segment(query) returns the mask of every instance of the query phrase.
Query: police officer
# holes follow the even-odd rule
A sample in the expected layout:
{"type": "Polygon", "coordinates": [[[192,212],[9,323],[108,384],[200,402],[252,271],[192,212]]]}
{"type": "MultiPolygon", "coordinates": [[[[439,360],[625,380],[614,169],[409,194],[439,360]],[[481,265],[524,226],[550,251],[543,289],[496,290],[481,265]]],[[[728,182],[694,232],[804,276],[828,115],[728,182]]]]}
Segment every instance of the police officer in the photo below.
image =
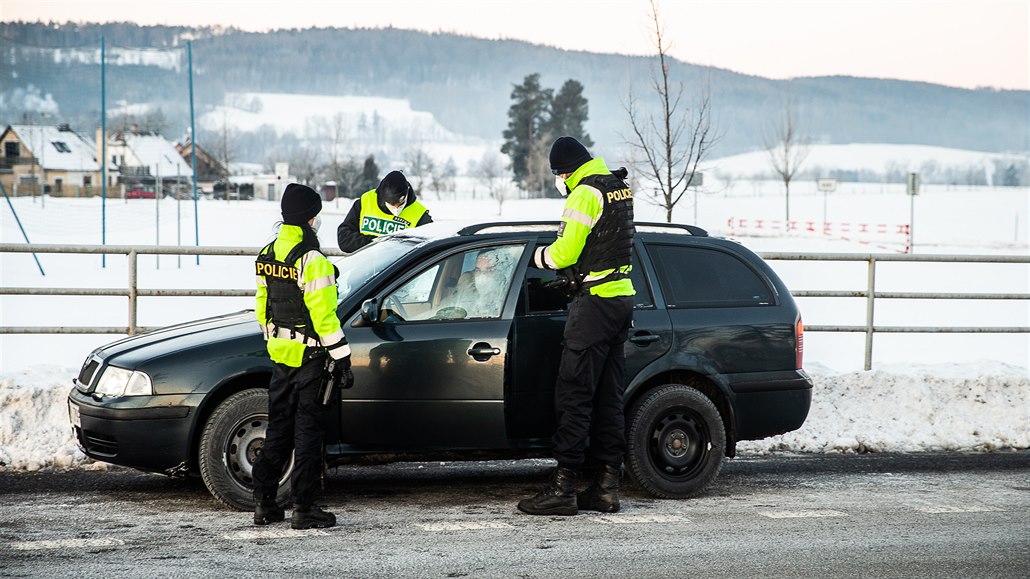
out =
{"type": "Polygon", "coordinates": [[[623,456],[626,449],[623,407],[625,354],[624,348],[632,318],[634,288],[629,277],[634,232],[632,191],[623,180],[626,175],[624,168],[612,175],[602,158],[594,159],[577,139],[563,135],[554,142],[548,156],[557,189],[566,199],[556,242],[536,249],[533,258],[536,267],[565,271],[575,290],[564,331],[563,349],[555,391],[557,430],[553,438],[553,452],[558,464],[547,486],[535,496],[518,502],[519,510],[536,515],[576,515],[579,508],[613,513],[620,509],[618,492],[623,456]],[[596,472],[591,485],[577,495],[577,486],[586,465],[596,472]]]}
{"type": "Polygon", "coordinates": [[[338,245],[342,251],[352,252],[368,244],[376,237],[407,228],[419,226],[431,223],[432,219],[424,205],[418,201],[410,184],[401,171],[392,171],[385,176],[376,188],[365,193],[354,202],[350,211],[337,230],[338,245]]]}
{"type": "Polygon", "coordinates": [[[293,451],[294,465],[290,480],[293,509],[290,527],[297,529],[332,527],[336,516],[314,505],[315,488],[321,473],[321,452],[328,409],[326,405],[332,394],[324,392],[328,357],[335,361],[335,382],[345,388],[354,382],[350,369],[350,349],[336,314],[337,294],[335,268],[320,251],[317,237],[322,203],[319,195],[308,186],[292,183],[285,188],[281,203],[283,221],[275,241],[264,248],[256,261],[257,278],[256,315],[267,342],[267,349],[274,366],[268,394],[268,424],[264,446],[254,466],[255,524],[261,525],[284,520],[284,510],[276,504],[276,494],[285,464],[293,451]]]}

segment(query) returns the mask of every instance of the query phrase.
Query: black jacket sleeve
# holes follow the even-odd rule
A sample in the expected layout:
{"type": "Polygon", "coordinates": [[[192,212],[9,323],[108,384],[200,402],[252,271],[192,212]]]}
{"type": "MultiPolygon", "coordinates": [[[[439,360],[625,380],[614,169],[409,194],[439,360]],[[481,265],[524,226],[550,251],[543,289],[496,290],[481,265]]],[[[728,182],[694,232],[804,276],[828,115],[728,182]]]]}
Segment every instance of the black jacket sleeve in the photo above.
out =
{"type": "Polygon", "coordinates": [[[428,210],[421,217],[415,227],[428,224],[433,222],[433,221],[428,210]]]}
{"type": "Polygon", "coordinates": [[[339,226],[337,232],[337,238],[340,249],[345,252],[353,252],[370,243],[374,238],[360,233],[360,209],[361,201],[360,198],[355,200],[349,212],[342,223],[339,226]]]}

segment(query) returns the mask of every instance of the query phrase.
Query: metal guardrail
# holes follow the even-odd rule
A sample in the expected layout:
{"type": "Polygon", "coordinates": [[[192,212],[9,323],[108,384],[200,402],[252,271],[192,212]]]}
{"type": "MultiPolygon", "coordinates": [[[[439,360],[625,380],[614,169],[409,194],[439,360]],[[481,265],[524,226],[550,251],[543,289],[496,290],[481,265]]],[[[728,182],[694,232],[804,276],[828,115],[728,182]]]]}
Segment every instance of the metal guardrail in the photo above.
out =
{"type": "Polygon", "coordinates": [[[808,290],[792,291],[791,295],[795,297],[866,298],[866,323],[862,326],[805,325],[805,330],[811,332],[865,332],[865,370],[870,370],[872,365],[873,337],[875,333],[1030,333],[1030,327],[1015,326],[999,327],[895,326],[874,325],[875,299],[923,299],[988,300],[1030,300],[1030,294],[1004,293],[894,292],[879,292],[875,290],[876,264],[880,262],[967,263],[1030,264],[1030,256],[954,255],[871,254],[797,253],[781,253],[769,252],[758,254],[767,261],[835,261],[864,262],[868,264],[866,289],[853,291],[830,291],[808,290]]]}
{"type": "MultiPolygon", "coordinates": [[[[856,332],[865,334],[865,370],[871,369],[874,333],[1030,333],[1030,327],[1016,326],[997,327],[887,326],[874,324],[875,299],[1030,300],[1030,294],[1008,293],[880,292],[875,289],[877,263],[886,262],[1030,264],[1030,256],[859,254],[763,252],[758,254],[767,261],[831,261],[864,262],[868,264],[867,285],[864,290],[831,291],[813,290],[792,291],[793,297],[866,298],[866,323],[862,325],[805,325],[807,332],[856,332]]],[[[101,296],[128,297],[128,325],[100,327],[0,327],[0,334],[134,334],[153,329],[136,325],[139,297],[250,297],[255,290],[157,289],[139,289],[137,282],[137,257],[142,255],[255,256],[261,248],[246,247],[127,246],[0,244],[0,253],[38,253],[117,254],[129,256],[127,289],[93,288],[50,288],[0,287],[0,295],[101,296]]],[[[343,256],[344,252],[329,248],[322,250],[328,256],[343,256]]]]}
{"type": "MultiPolygon", "coordinates": [[[[102,288],[58,288],[0,287],[0,295],[83,296],[108,296],[128,298],[128,326],[99,326],[79,327],[57,326],[0,326],[0,334],[121,334],[132,335],[157,328],[137,326],[138,297],[252,297],[255,289],[241,290],[176,289],[138,289],[137,258],[141,255],[245,256],[255,257],[261,249],[252,247],[225,247],[78,245],[10,244],[0,244],[0,253],[44,253],[124,255],[128,256],[128,279],[126,289],[102,288]]],[[[327,248],[322,251],[329,256],[343,256],[344,252],[327,248]]]]}

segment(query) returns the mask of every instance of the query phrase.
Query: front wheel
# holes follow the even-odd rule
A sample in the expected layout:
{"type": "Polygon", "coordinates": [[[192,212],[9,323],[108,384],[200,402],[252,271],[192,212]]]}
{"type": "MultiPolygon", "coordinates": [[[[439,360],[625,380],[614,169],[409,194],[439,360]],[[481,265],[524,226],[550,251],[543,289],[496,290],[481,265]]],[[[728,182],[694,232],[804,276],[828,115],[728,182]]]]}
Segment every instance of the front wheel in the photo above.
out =
{"type": "MultiPolygon", "coordinates": [[[[232,395],[220,404],[210,416],[204,427],[199,446],[199,463],[201,476],[208,489],[214,497],[231,508],[244,511],[253,510],[255,506],[254,495],[253,466],[263,446],[268,420],[268,392],[263,389],[248,389],[232,395]]],[[[289,498],[289,476],[294,465],[291,458],[279,483],[277,503],[284,506],[289,498]]]]}
{"type": "Polygon", "coordinates": [[[698,495],[708,487],[720,470],[726,446],[725,428],[718,410],[706,396],[690,386],[669,383],[645,394],[628,415],[627,460],[630,473],[639,484],[652,495],[663,498],[686,498],[698,495]]]}

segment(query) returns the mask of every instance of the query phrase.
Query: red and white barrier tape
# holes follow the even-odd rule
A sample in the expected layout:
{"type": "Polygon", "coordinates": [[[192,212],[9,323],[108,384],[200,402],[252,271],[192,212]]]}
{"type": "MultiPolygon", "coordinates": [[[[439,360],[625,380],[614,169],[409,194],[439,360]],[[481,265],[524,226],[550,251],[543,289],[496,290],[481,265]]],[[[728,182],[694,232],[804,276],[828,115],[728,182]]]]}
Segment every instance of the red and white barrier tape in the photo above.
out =
{"type": "Polygon", "coordinates": [[[854,242],[900,253],[910,253],[910,224],[877,224],[842,222],[828,222],[769,219],[749,219],[730,217],[726,223],[731,235],[782,233],[804,235],[817,235],[845,241],[854,242]],[[883,243],[897,243],[893,246],[881,245],[883,243]],[[899,250],[896,245],[902,245],[903,249],[899,250]]]}

